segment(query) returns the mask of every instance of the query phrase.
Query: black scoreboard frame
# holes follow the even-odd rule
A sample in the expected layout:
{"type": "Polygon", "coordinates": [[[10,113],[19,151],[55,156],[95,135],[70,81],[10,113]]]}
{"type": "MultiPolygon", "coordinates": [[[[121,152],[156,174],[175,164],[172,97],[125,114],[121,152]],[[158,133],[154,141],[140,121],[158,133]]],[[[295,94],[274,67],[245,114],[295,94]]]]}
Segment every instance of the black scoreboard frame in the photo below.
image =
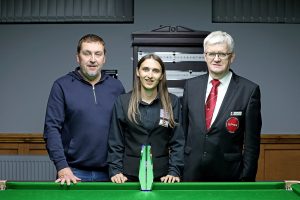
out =
{"type": "MultiPolygon", "coordinates": [[[[202,74],[207,72],[207,67],[204,61],[203,50],[203,42],[205,38],[210,32],[206,31],[198,31],[180,26],[159,26],[161,27],[148,32],[133,32],[132,35],[133,59],[133,75],[135,72],[139,57],[148,53],[155,53],[160,56],[159,54],[163,55],[162,60],[163,60],[167,71],[167,81],[169,92],[173,93],[171,89],[175,88],[182,92],[186,79],[190,78],[193,73],[197,75],[202,74]],[[182,78],[168,79],[168,73],[173,72],[172,74],[182,78]],[[175,60],[179,57],[180,61],[175,60]],[[187,78],[183,77],[187,75],[187,78]]],[[[181,92],[175,94],[180,97],[183,96],[181,92]]]]}

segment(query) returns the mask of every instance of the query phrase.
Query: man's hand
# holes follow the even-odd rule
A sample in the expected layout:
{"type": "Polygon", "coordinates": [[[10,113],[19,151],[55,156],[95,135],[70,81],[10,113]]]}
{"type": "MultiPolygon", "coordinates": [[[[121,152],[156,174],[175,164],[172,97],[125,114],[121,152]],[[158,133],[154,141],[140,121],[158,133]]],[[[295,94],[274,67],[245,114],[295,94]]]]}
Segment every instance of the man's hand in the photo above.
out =
{"type": "Polygon", "coordinates": [[[111,181],[114,183],[123,183],[127,181],[128,180],[126,176],[125,176],[121,173],[117,174],[115,176],[111,177],[111,181]]]}
{"type": "Polygon", "coordinates": [[[58,179],[54,182],[59,182],[63,185],[66,181],[67,185],[70,185],[72,181],[75,185],[77,182],[77,181],[81,181],[81,179],[75,176],[72,171],[69,167],[65,168],[64,168],[58,171],[58,179]]]}
{"type": "Polygon", "coordinates": [[[160,178],[161,182],[168,183],[180,182],[180,178],[175,176],[169,175],[165,176],[160,178]]]}

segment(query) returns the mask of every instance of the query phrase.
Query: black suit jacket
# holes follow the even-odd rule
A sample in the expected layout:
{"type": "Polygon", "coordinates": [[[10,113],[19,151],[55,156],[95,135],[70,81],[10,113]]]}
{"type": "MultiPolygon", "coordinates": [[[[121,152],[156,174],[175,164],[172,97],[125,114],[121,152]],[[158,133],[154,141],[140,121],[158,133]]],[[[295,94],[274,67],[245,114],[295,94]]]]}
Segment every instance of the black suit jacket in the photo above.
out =
{"type": "Polygon", "coordinates": [[[233,73],[231,80],[218,114],[209,131],[206,130],[205,115],[205,100],[208,74],[188,80],[185,86],[183,100],[183,126],[186,138],[185,153],[185,165],[183,177],[183,181],[254,181],[256,174],[260,147],[261,119],[261,115],[260,90],[258,85],[248,80],[233,73]]]}
{"type": "MultiPolygon", "coordinates": [[[[174,128],[166,127],[159,125],[160,115],[159,113],[161,106],[158,101],[157,117],[155,114],[155,122],[154,127],[150,130],[148,130],[140,124],[138,125],[129,121],[127,114],[131,93],[128,93],[120,96],[117,100],[114,107],[108,143],[109,148],[108,151],[108,160],[110,177],[120,173],[134,177],[138,177],[141,152],[141,148],[143,144],[151,144],[151,148],[153,163],[154,178],[159,178],[166,175],[181,176],[184,162],[184,135],[181,123],[181,108],[179,99],[175,95],[170,94],[173,109],[174,119],[177,124],[174,128]]],[[[154,109],[150,105],[148,109],[154,109]]]]}

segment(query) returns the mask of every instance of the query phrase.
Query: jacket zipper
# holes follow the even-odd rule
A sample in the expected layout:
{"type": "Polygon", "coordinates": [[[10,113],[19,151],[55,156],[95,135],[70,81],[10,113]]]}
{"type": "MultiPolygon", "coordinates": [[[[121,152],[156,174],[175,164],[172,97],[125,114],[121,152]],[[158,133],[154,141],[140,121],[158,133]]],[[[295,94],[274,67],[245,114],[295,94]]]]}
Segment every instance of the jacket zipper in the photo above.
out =
{"type": "Polygon", "coordinates": [[[97,100],[95,90],[94,84],[93,86],[93,92],[95,104],[97,104],[97,100]]]}

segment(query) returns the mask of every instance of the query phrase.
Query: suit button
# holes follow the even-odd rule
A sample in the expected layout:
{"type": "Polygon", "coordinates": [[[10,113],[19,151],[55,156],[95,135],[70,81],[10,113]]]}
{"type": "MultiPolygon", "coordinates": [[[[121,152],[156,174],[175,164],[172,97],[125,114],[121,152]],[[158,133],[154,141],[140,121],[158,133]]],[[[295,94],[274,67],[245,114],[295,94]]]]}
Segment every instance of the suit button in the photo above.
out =
{"type": "Polygon", "coordinates": [[[207,152],[203,152],[203,156],[206,156],[207,154],[207,152]]]}

